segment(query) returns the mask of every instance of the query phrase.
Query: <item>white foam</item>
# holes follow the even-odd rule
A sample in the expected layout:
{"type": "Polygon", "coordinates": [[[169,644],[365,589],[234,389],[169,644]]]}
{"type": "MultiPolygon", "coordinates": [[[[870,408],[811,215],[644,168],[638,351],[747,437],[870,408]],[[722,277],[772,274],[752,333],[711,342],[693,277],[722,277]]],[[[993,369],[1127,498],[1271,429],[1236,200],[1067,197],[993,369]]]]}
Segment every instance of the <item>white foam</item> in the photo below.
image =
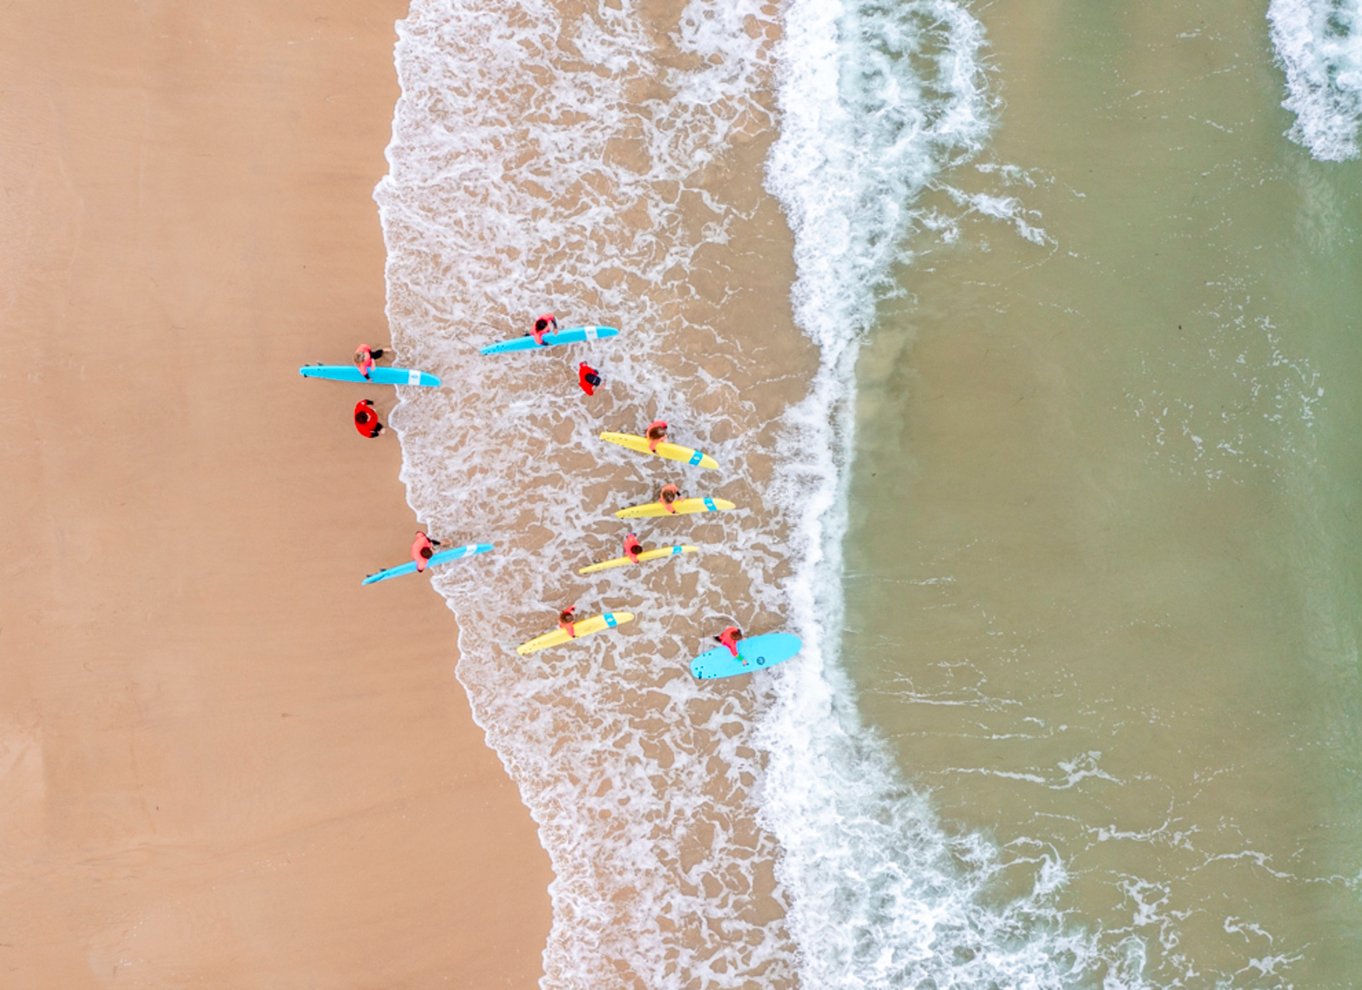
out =
{"type": "MultiPolygon", "coordinates": [[[[546,987],[720,987],[743,981],[788,983],[794,952],[768,891],[754,881],[776,854],[769,836],[753,828],[751,786],[761,771],[747,729],[757,692],[718,692],[694,684],[686,668],[708,618],[732,607],[714,570],[691,554],[655,564],[647,576],[612,572],[578,580],[572,572],[590,560],[617,555],[624,528],[607,510],[656,496],[649,466],[598,441],[600,429],[642,425],[659,413],[688,441],[726,464],[726,485],[743,485],[753,423],[739,388],[667,344],[674,337],[709,332],[687,320],[687,275],[701,249],[723,240],[736,212],[722,197],[722,178],[704,174],[734,133],[766,115],[754,98],[770,44],[743,29],[762,9],[760,0],[691,0],[664,39],[657,37],[631,0],[568,16],[542,0],[416,0],[400,28],[396,58],[402,90],[389,151],[390,172],[376,191],[388,250],[389,318],[403,360],[438,370],[451,388],[408,397],[389,418],[401,435],[408,500],[432,533],[498,544],[476,567],[443,571],[431,580],[461,621],[459,677],[468,690],[475,717],[520,789],[551,859],[553,923],[544,957],[546,987]],[[617,325],[623,337],[576,348],[479,359],[476,347],[521,331],[548,301],[567,322],[617,325]],[[586,611],[629,609],[637,621],[564,650],[520,660],[511,647],[546,626],[569,595],[586,611]],[[611,422],[583,413],[569,361],[586,358],[613,384],[598,400],[611,422]],[[547,455],[549,446],[598,455],[591,471],[547,455]]],[[[740,541],[750,573],[766,585],[786,554],[775,519],[730,513],[686,526],[686,542],[740,541]]],[[[675,542],[666,520],[637,524],[645,543],[675,542]]]]}
{"type": "MultiPolygon", "coordinates": [[[[779,48],[781,133],[768,162],[767,188],[780,199],[796,237],[797,280],[793,293],[798,324],[822,348],[823,362],[808,397],[788,412],[775,500],[802,499],[806,508],[793,538],[801,553],[786,592],[807,650],[777,683],[777,703],[763,713],[758,741],[769,754],[760,800],[761,819],[780,842],[779,876],[790,897],[788,924],[800,948],[800,984],[810,987],[1061,987],[1089,980],[1103,967],[1110,987],[1138,983],[1144,951],[1120,944],[1101,962],[1094,938],[1066,924],[1054,904],[1067,872],[1052,848],[1032,856],[1014,847],[999,849],[982,836],[950,832],[937,821],[929,801],[906,783],[881,740],[861,724],[838,660],[843,610],[841,579],[857,343],[874,322],[877,303],[896,291],[893,278],[917,229],[952,235],[956,225],[920,211],[917,202],[927,185],[943,184],[945,170],[978,154],[988,134],[991,107],[982,69],[983,29],[961,4],[929,0],[896,4],[796,0],[785,7],[785,38],[779,48]],[[1001,896],[996,888],[1020,869],[1032,878],[1029,895],[1001,896]]],[[[1021,206],[1013,199],[956,196],[967,209],[1018,221],[1021,206]]],[[[1084,776],[1103,776],[1091,760],[1063,766],[1062,786],[1076,786],[1084,776]]],[[[1043,240],[1043,232],[1017,222],[1022,235],[1043,240]]]]}
{"type": "Polygon", "coordinates": [[[1362,123],[1362,0],[1270,0],[1267,11],[1276,59],[1286,76],[1287,96],[1282,105],[1297,116],[1287,136],[1308,149],[1314,158],[1325,161],[1342,161],[1359,157],[1359,127],[1362,123]]]}

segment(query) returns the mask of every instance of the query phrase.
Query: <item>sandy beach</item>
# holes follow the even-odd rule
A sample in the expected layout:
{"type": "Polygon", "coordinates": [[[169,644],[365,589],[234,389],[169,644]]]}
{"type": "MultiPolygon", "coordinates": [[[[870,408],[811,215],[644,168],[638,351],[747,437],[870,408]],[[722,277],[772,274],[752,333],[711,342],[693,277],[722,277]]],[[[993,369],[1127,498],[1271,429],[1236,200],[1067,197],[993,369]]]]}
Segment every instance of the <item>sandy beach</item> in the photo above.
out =
{"type": "Polygon", "coordinates": [[[371,190],[381,175],[397,87],[390,53],[403,2],[276,5],[250,0],[224,7],[152,2],[134,8],[22,3],[0,15],[0,212],[7,249],[0,260],[0,310],[9,347],[2,383],[16,425],[6,433],[0,640],[7,682],[0,705],[1,970],[5,986],[533,986],[549,924],[548,863],[527,813],[475,723],[454,673],[456,625],[423,577],[361,588],[364,573],[404,560],[416,521],[403,499],[396,437],[362,440],[349,423],[355,399],[372,396],[386,421],[393,390],[302,381],[295,370],[305,361],[346,361],[356,342],[385,343],[383,245],[371,190]]]}

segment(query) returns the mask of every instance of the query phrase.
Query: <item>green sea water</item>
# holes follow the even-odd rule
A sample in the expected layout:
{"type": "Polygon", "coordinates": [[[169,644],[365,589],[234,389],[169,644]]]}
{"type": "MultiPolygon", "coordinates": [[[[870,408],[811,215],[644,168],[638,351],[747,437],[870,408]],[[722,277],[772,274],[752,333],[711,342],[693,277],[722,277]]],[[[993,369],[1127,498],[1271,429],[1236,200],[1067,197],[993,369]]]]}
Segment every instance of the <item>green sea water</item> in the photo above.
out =
{"type": "Polygon", "coordinates": [[[923,208],[958,221],[958,236],[923,235],[859,362],[856,453],[850,491],[844,655],[867,721],[891,739],[907,779],[929,791],[947,824],[989,834],[1003,849],[1064,864],[1057,902],[1068,923],[1089,930],[1150,987],[1362,985],[1362,600],[1359,492],[1362,488],[1362,164],[1318,162],[1283,136],[1290,124],[1261,6],[1208,1],[1176,4],[1002,3],[978,11],[990,38],[998,125],[988,154],[948,174],[923,208]]]}

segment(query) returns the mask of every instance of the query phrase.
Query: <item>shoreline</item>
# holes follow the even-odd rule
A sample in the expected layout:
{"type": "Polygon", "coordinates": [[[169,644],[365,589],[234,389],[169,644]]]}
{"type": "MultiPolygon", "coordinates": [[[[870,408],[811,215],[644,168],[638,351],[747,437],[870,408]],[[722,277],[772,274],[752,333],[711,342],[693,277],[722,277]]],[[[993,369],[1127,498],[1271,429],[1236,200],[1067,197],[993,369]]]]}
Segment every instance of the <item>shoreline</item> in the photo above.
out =
{"type": "Polygon", "coordinates": [[[386,344],[382,235],[373,198],[398,92],[391,56],[394,23],[407,9],[397,1],[379,13],[360,3],[200,12],[159,5],[131,20],[60,7],[8,17],[4,81],[22,137],[0,160],[16,251],[0,281],[10,325],[24,327],[23,352],[7,363],[7,389],[17,413],[12,501],[23,524],[6,529],[4,596],[15,605],[0,634],[16,669],[0,713],[9,850],[5,970],[15,985],[187,984],[299,986],[332,983],[533,985],[549,926],[548,861],[518,794],[472,719],[456,667],[454,621],[431,619],[441,601],[413,577],[361,589],[363,574],[404,560],[415,521],[401,501],[396,438],[362,441],[348,421],[354,400],[374,398],[386,423],[392,391],[301,380],[295,368],[311,360],[345,361],[359,339],[386,344]]]}
{"type": "MultiPolygon", "coordinates": [[[[555,864],[554,922],[545,956],[547,986],[652,985],[660,975],[706,970],[775,987],[795,984],[770,835],[757,825],[752,785],[761,770],[756,749],[738,742],[772,688],[757,681],[702,686],[689,675],[688,663],[737,612],[743,626],[780,628],[787,508],[762,499],[777,472],[777,419],[818,362],[812,344],[789,323],[793,264],[788,224],[762,183],[771,130],[761,101],[775,25],[742,24],[739,74],[723,58],[662,88],[720,87],[726,130],[701,109],[684,148],[651,142],[659,121],[632,120],[610,99],[581,103],[578,82],[594,93],[595,61],[564,55],[597,31],[591,15],[565,3],[512,26],[496,15],[448,18],[436,12],[406,32],[398,57],[407,91],[392,150],[394,179],[379,186],[394,297],[389,311],[399,343],[431,364],[464,369],[478,387],[418,398],[400,411],[410,500],[441,536],[498,543],[477,570],[450,570],[435,583],[466,624],[458,674],[492,743],[513,769],[555,864]],[[597,322],[621,328],[621,341],[501,359],[475,357],[477,347],[512,334],[495,328],[552,308],[566,325],[597,322]],[[656,415],[674,421],[677,441],[706,449],[722,467],[706,474],[613,451],[597,437],[601,429],[639,430],[656,415]],[[514,645],[552,628],[557,608],[570,601],[586,613],[627,609],[637,618],[612,634],[521,660],[514,645]],[[720,516],[625,524],[612,511],[653,497],[665,479],[751,510],[720,516]],[[723,552],[583,578],[576,568],[616,554],[626,527],[647,543],[687,542],[723,552]],[[507,33],[560,38],[556,47],[520,66],[497,55],[507,33]],[[519,110],[515,95],[526,76],[543,69],[559,81],[536,106],[519,110]],[[576,391],[574,363],[582,358],[601,369],[605,382],[589,400],[576,391]],[[518,151],[537,142],[546,155],[527,164],[518,151]],[[676,175],[676,188],[637,177],[676,175]],[[537,294],[552,302],[514,313],[537,294]],[[734,766],[716,775],[714,760],[729,758],[734,766]],[[699,172],[690,159],[714,154],[699,172]]],[[[657,46],[619,83],[624,93],[651,91],[651,69],[690,59],[675,22],[660,13],[628,36],[657,46]]]]}

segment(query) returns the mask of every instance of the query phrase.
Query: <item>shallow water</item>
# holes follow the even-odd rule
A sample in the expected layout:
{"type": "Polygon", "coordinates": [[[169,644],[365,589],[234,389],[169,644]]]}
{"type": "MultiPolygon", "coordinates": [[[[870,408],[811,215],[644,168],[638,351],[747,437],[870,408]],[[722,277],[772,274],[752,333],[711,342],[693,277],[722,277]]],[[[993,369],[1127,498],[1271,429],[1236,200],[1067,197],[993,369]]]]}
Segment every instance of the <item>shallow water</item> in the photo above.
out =
{"type": "Polygon", "coordinates": [[[1122,13],[1059,4],[994,6],[983,13],[1004,106],[990,155],[1012,178],[1028,227],[978,214],[964,219],[956,242],[934,247],[900,276],[912,297],[888,304],[858,367],[858,426],[848,545],[846,661],[860,689],[862,710],[891,740],[907,777],[929,788],[942,818],[987,833],[1001,849],[1045,851],[1064,873],[1053,907],[1096,935],[1099,954],[1127,981],[1152,986],[1351,986],[1362,966],[1359,733],[1357,494],[1362,477],[1356,391],[1362,360],[1355,324],[1362,298],[1362,171],[1318,161],[1282,138],[1292,119],[1277,108],[1283,83],[1268,57],[1267,26],[1218,3],[1145,5],[1122,13]]]}
{"type": "Polygon", "coordinates": [[[390,173],[377,190],[388,247],[389,315],[398,348],[413,363],[475,375],[478,388],[409,396],[390,418],[401,434],[409,501],[434,534],[497,544],[475,567],[443,569],[432,580],[460,621],[458,674],[476,715],[531,811],[552,864],[554,924],[545,953],[545,987],[722,986],[738,979],[790,986],[794,970],[770,835],[756,826],[752,789],[761,767],[747,733],[759,690],[696,685],[687,664],[732,617],[753,632],[780,622],[779,581],[790,555],[781,511],[757,511],[774,466],[772,424],[812,367],[811,347],[788,326],[789,243],[773,203],[760,195],[772,13],[759,3],[695,2],[678,12],[622,3],[418,2],[401,25],[397,62],[403,89],[389,151],[390,173]],[[588,345],[482,358],[477,347],[521,332],[545,308],[567,325],[590,323],[620,327],[620,337],[588,345]],[[705,449],[723,466],[710,472],[645,458],[597,439],[602,430],[638,432],[657,415],[671,422],[673,440],[705,449]],[[522,660],[513,647],[554,626],[557,610],[571,601],[582,613],[633,611],[635,623],[522,660]],[[722,515],[622,522],[611,511],[652,499],[669,480],[693,494],[730,498],[740,509],[722,515]],[[701,547],[696,554],[582,578],[577,568],[619,554],[621,537],[632,528],[646,547],[683,540],[701,547]],[[588,400],[575,385],[581,359],[600,369],[605,384],[588,400]],[[773,325],[760,339],[744,339],[740,327],[758,322],[773,325]]]}

